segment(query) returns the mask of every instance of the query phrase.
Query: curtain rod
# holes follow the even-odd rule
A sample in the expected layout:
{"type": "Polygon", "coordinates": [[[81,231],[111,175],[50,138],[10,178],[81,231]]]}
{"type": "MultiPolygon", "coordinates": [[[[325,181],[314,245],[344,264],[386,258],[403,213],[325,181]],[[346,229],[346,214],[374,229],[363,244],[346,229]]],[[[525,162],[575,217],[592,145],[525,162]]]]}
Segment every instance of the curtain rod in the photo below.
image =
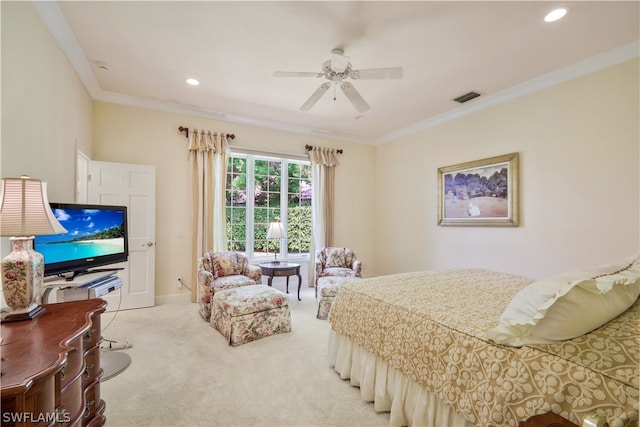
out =
{"type": "MultiPolygon", "coordinates": [[[[305,149],[308,151],[311,151],[314,147],[310,145],[305,145],[305,149]]],[[[339,154],[343,154],[343,150],[342,149],[338,149],[335,151],[339,154]]]]}
{"type": "Polygon", "coordinates": [[[234,153],[251,154],[260,156],[273,157],[281,157],[293,160],[301,160],[305,161],[309,159],[307,155],[303,155],[296,153],[277,151],[267,149],[246,147],[236,145],[228,147],[234,153]]]}
{"type": "MultiPolygon", "coordinates": [[[[189,136],[189,128],[187,127],[179,126],[179,129],[178,127],[179,132],[184,132],[186,137],[188,138],[189,136]]],[[[235,138],[235,134],[226,134],[226,137],[229,139],[234,140],[235,138]]]]}

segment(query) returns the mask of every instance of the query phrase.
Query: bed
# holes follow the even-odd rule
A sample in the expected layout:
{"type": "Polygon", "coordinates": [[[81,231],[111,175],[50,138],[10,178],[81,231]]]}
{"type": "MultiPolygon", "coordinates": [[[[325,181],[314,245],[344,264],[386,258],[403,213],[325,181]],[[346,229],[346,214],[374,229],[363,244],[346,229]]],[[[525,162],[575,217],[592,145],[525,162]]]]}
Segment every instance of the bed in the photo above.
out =
{"type": "Polygon", "coordinates": [[[489,334],[519,295],[536,284],[532,279],[484,269],[450,269],[388,275],[345,284],[339,290],[330,312],[329,363],[345,379],[349,379],[352,385],[360,387],[361,399],[373,402],[375,411],[390,411],[390,426],[513,426],[535,415],[553,412],[578,425],[595,414],[613,427],[637,426],[639,409],[640,307],[636,295],[630,307],[597,329],[571,339],[543,344],[510,345],[496,344],[489,334]]]}

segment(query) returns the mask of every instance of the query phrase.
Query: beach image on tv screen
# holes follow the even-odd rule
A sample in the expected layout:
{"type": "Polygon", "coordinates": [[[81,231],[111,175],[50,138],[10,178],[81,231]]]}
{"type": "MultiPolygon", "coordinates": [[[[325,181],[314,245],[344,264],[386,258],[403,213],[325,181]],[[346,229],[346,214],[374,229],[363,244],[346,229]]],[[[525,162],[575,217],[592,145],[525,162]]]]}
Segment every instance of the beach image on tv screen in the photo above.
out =
{"type": "Polygon", "coordinates": [[[46,263],[51,263],[123,253],[125,249],[124,228],[124,212],[116,210],[84,209],[53,209],[54,215],[67,231],[67,233],[54,235],[36,236],[37,251],[43,254],[46,263]]]}

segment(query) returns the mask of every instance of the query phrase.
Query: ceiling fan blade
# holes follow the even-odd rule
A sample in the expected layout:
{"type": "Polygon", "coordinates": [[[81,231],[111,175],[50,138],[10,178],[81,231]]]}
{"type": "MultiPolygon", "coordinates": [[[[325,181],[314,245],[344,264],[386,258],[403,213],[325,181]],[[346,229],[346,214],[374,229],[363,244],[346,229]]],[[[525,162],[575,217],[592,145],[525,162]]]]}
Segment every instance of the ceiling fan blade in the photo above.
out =
{"type": "Polygon", "coordinates": [[[298,72],[280,71],[276,71],[272,73],[274,77],[322,77],[324,73],[312,72],[298,72]]]}
{"type": "Polygon", "coordinates": [[[402,67],[392,67],[388,68],[382,68],[370,69],[354,70],[350,73],[350,77],[355,80],[356,79],[399,79],[403,77],[403,71],[402,67]]]}
{"type": "Polygon", "coordinates": [[[356,109],[360,113],[364,112],[370,109],[370,107],[362,97],[351,83],[347,82],[343,82],[341,85],[341,88],[346,96],[356,109]]]}
{"type": "Polygon", "coordinates": [[[307,111],[314,106],[317,102],[331,86],[331,83],[325,82],[314,92],[300,108],[303,111],[307,111]]]}

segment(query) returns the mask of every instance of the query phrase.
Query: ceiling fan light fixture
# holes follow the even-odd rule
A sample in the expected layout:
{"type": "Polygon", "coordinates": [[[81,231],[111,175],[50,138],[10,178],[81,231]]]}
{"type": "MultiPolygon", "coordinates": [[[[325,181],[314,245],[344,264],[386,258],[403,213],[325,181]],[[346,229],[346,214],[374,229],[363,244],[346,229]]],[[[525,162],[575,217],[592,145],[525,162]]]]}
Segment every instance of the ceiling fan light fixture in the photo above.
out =
{"type": "Polygon", "coordinates": [[[330,52],[332,53],[332,57],[330,61],[332,70],[337,73],[343,73],[350,65],[349,61],[350,57],[344,56],[344,51],[340,49],[334,49],[330,52]]]}
{"type": "Polygon", "coordinates": [[[557,8],[551,11],[545,16],[544,21],[548,23],[554,22],[559,20],[563,18],[567,13],[568,9],[564,7],[560,7],[562,8],[557,8]]]}

